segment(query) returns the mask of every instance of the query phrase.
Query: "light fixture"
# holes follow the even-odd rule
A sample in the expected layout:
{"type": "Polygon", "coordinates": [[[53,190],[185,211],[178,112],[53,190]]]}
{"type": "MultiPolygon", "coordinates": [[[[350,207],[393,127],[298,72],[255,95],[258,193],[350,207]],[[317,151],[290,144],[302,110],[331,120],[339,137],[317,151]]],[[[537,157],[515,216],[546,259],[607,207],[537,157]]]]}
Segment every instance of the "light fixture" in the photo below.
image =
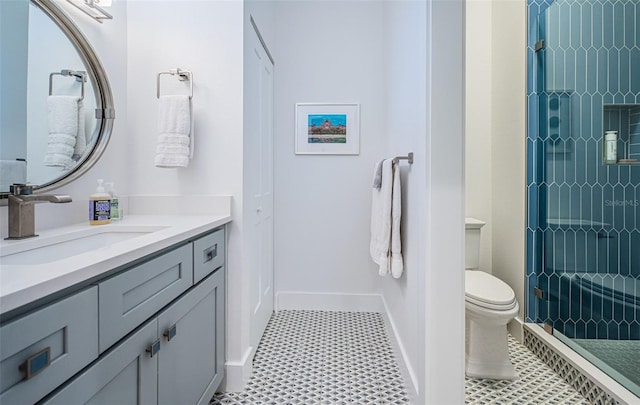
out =
{"type": "Polygon", "coordinates": [[[108,19],[112,19],[114,17],[101,7],[108,7],[112,5],[112,0],[67,0],[67,1],[99,23],[102,23],[102,20],[108,19]]]}

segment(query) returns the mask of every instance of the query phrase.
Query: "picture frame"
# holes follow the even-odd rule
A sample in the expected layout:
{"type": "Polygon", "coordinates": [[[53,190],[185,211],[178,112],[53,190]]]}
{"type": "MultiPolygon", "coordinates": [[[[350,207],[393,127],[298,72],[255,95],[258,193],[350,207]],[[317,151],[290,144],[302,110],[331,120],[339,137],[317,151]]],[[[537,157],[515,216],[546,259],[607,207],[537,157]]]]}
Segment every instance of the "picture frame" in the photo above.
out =
{"type": "Polygon", "coordinates": [[[355,155],[359,154],[360,129],[359,104],[355,103],[296,103],[295,146],[295,154],[355,155]]]}

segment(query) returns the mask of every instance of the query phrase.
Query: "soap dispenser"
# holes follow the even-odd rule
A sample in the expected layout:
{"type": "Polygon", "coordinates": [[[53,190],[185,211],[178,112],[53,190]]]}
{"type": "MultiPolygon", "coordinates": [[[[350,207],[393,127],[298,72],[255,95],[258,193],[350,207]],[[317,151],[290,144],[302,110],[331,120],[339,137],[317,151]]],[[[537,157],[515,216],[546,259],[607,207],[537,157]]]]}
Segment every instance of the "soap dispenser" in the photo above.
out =
{"type": "Polygon", "coordinates": [[[111,221],[120,221],[119,199],[113,182],[108,182],[110,183],[106,183],[109,187],[109,193],[111,200],[110,211],[110,215],[111,221]]]}
{"type": "Polygon", "coordinates": [[[110,223],[111,200],[111,196],[105,192],[102,179],[98,179],[98,185],[94,194],[90,195],[89,200],[89,221],[90,225],[101,225],[110,223]]]}

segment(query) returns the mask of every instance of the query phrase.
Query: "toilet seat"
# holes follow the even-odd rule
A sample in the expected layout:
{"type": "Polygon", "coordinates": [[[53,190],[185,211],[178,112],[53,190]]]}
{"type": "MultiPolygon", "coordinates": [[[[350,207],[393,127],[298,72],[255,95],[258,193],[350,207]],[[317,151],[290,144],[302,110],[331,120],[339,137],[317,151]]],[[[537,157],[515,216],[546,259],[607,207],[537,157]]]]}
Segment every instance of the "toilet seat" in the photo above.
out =
{"type": "Polygon", "coordinates": [[[465,300],[477,306],[493,310],[506,311],[513,309],[517,304],[514,292],[511,287],[501,280],[490,274],[479,270],[465,270],[465,300]]]}

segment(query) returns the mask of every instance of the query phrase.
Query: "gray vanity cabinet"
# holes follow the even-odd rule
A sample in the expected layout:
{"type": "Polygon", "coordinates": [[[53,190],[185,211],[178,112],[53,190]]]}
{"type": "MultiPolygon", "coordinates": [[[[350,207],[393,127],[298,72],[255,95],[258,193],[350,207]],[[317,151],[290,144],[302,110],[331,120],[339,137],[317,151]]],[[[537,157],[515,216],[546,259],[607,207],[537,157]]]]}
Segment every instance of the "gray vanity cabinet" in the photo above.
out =
{"type": "Polygon", "coordinates": [[[130,269],[114,277],[99,283],[99,295],[100,353],[110,347],[126,334],[131,331],[193,285],[193,252],[192,244],[187,244],[130,269]]]}
{"type": "Polygon", "coordinates": [[[208,404],[223,376],[225,339],[224,320],[224,305],[225,301],[224,288],[224,269],[221,268],[203,281],[200,285],[158,316],[158,335],[161,339],[161,347],[158,353],[158,403],[163,404],[208,404]]]}
{"type": "Polygon", "coordinates": [[[0,328],[0,404],[31,404],[39,401],[45,404],[208,404],[223,378],[225,355],[225,244],[224,227],[194,240],[187,241],[147,261],[136,263],[112,276],[97,280],[92,287],[74,293],[5,325],[0,328]],[[22,370],[30,362],[32,375],[27,376],[22,370]]]}
{"type": "Polygon", "coordinates": [[[150,357],[146,350],[151,342],[155,342],[157,335],[157,321],[154,320],[136,332],[119,345],[105,354],[99,361],[78,376],[71,382],[44,402],[51,405],[56,404],[62,405],[81,404],[153,404],[157,403],[157,356],[150,357]]]}
{"type": "Polygon", "coordinates": [[[89,404],[116,404],[120,405],[151,404],[207,404],[221,381],[224,360],[224,321],[224,269],[221,268],[154,318],[143,327],[104,354],[100,360],[44,402],[48,405],[89,404]]]}
{"type": "Polygon", "coordinates": [[[98,357],[97,287],[91,287],[0,327],[0,404],[31,404],[37,401],[98,357]]]}

